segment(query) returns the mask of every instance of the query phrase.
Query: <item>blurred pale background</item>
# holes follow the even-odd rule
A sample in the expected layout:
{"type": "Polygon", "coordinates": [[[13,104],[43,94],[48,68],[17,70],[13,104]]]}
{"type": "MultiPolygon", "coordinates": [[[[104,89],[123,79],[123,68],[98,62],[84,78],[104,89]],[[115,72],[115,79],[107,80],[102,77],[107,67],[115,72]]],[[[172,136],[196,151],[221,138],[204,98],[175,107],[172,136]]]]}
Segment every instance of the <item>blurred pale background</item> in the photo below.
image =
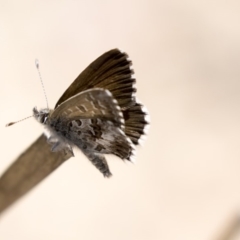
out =
{"type": "MultiPolygon", "coordinates": [[[[0,0],[0,66],[1,150],[0,173],[4,171],[20,153],[42,133],[42,128],[33,118],[10,128],[4,128],[6,123],[31,115],[33,106],[46,107],[41,86],[34,63],[36,56],[40,61],[40,65],[50,106],[54,106],[59,97],[81,71],[93,60],[106,51],[118,47],[127,52],[132,60],[137,79],[138,97],[147,107],[151,116],[151,128],[144,147],[138,148],[136,165],[126,164],[114,157],[107,156],[113,175],[112,179],[104,179],[80,152],[75,151],[76,157],[69,160],[0,217],[0,239],[9,240],[55,240],[76,239],[93,240],[97,239],[112,240],[197,240],[214,239],[232,216],[240,211],[240,78],[240,1],[197,1],[184,0],[112,1],[108,0],[82,1],[73,0],[63,1],[12,1],[0,0]]],[[[238,235],[232,239],[240,239],[238,235]]]]}

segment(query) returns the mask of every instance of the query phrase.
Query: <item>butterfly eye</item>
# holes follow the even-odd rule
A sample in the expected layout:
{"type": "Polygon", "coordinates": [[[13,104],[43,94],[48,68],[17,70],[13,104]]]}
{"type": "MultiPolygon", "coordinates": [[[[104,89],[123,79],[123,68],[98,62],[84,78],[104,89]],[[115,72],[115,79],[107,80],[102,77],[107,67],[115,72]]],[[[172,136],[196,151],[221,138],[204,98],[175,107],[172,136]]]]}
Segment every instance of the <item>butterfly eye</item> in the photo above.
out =
{"type": "Polygon", "coordinates": [[[44,123],[44,119],[43,115],[39,115],[38,117],[38,121],[41,123],[44,123]]]}
{"type": "Polygon", "coordinates": [[[46,124],[47,118],[48,120],[48,115],[50,114],[46,113],[42,113],[40,112],[39,118],[39,122],[43,124],[46,124]]]}

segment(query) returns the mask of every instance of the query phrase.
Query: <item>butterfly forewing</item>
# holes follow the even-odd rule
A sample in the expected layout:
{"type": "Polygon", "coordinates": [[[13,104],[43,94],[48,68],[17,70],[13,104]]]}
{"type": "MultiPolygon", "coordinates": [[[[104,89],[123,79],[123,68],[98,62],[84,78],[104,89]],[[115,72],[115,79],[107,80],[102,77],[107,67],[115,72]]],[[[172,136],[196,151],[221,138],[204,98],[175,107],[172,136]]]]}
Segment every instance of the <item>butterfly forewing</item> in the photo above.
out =
{"type": "Polygon", "coordinates": [[[79,93],[88,89],[97,88],[103,88],[108,90],[112,93],[114,98],[118,101],[119,106],[122,108],[127,108],[132,105],[135,100],[133,93],[137,90],[134,87],[135,79],[132,77],[133,71],[131,68],[131,62],[128,58],[128,54],[124,53],[117,49],[113,49],[105,53],[98,58],[93,62],[81,73],[64,93],[56,104],[55,108],[62,103],[71,97],[79,93]]]}
{"type": "Polygon", "coordinates": [[[118,105],[117,101],[113,98],[111,93],[107,90],[96,88],[93,89],[87,90],[76,95],[72,97],[58,106],[52,113],[51,118],[64,118],[68,120],[74,119],[95,118],[101,117],[101,118],[109,120],[119,125],[123,124],[123,116],[119,106],[118,105]]]}

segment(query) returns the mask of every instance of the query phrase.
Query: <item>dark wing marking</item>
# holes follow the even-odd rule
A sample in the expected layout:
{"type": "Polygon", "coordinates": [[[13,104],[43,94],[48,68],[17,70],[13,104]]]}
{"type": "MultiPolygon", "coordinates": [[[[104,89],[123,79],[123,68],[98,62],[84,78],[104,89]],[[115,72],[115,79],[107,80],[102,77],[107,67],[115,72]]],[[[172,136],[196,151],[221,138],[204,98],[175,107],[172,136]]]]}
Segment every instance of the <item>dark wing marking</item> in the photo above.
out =
{"type": "Polygon", "coordinates": [[[135,101],[135,97],[133,95],[136,90],[134,87],[135,80],[132,76],[134,71],[131,68],[131,62],[126,54],[117,49],[113,49],[105,53],[98,58],[87,67],[74,81],[64,93],[58,101],[55,107],[56,108],[62,103],[71,97],[79,93],[88,89],[95,88],[101,88],[109,90],[113,95],[113,97],[117,100],[120,107],[125,109],[132,105],[135,101]]]}
{"type": "MultiPolygon", "coordinates": [[[[52,129],[61,137],[56,139],[61,143],[57,143],[56,147],[60,147],[65,146],[69,148],[68,145],[69,144],[75,145],[84,152],[93,152],[101,154],[114,154],[122,159],[133,160],[132,158],[134,154],[134,146],[130,139],[126,136],[122,129],[121,129],[113,122],[100,116],[101,117],[85,118],[79,117],[74,119],[70,118],[63,117],[57,118],[49,118],[49,124],[52,129]]],[[[53,141],[49,141],[55,144],[55,137],[53,134],[53,141]]]]}

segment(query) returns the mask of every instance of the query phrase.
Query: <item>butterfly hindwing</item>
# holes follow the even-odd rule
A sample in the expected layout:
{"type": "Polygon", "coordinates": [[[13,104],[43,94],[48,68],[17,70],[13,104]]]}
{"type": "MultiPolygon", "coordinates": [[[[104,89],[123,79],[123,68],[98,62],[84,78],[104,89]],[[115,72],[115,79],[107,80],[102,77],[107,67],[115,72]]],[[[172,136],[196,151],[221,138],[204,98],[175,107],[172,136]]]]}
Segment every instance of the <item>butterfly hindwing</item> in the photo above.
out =
{"type": "Polygon", "coordinates": [[[49,123],[52,129],[58,133],[58,139],[68,140],[67,142],[62,144],[58,144],[58,146],[65,144],[71,143],[75,145],[80,149],[85,152],[93,152],[101,154],[113,154],[121,158],[130,160],[131,157],[134,153],[134,146],[129,138],[125,134],[122,130],[111,121],[105,119],[101,118],[87,118],[69,119],[63,118],[53,119],[49,118],[49,123]]]}
{"type": "Polygon", "coordinates": [[[127,109],[123,111],[124,121],[125,119],[125,130],[124,128],[125,133],[131,140],[135,145],[137,145],[142,142],[147,132],[149,125],[149,116],[147,111],[144,106],[140,103],[136,102],[134,105],[127,109]]]}

